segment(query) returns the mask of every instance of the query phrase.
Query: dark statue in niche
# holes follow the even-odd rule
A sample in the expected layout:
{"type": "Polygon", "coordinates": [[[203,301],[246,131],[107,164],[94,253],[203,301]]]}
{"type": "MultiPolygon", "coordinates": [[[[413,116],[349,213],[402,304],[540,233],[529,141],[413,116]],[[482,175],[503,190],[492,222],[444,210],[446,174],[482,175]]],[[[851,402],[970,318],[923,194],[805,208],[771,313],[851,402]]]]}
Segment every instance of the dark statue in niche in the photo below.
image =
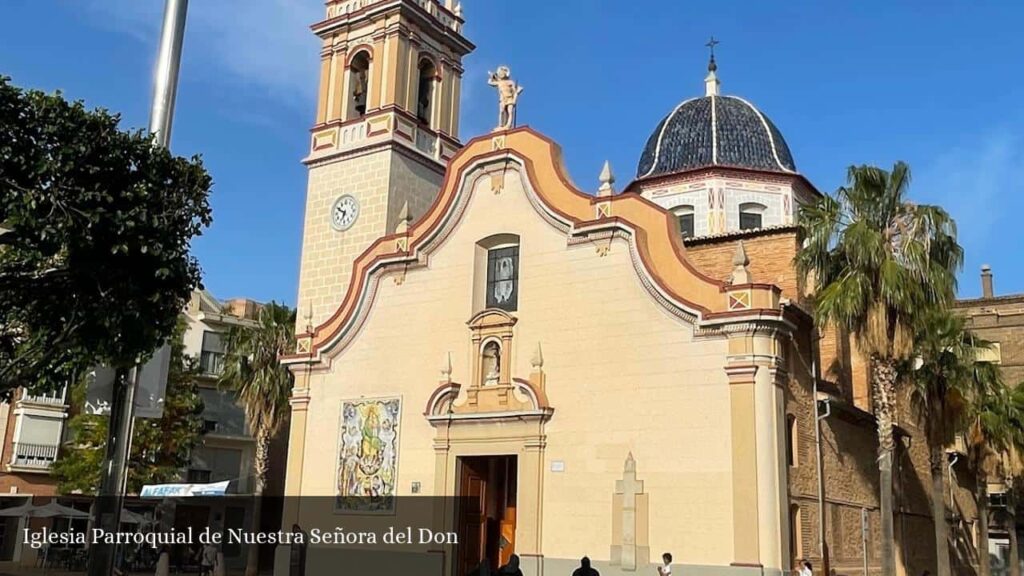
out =
{"type": "Polygon", "coordinates": [[[365,115],[366,109],[367,81],[367,74],[366,70],[359,70],[355,75],[355,79],[353,93],[355,108],[360,117],[365,115]]]}

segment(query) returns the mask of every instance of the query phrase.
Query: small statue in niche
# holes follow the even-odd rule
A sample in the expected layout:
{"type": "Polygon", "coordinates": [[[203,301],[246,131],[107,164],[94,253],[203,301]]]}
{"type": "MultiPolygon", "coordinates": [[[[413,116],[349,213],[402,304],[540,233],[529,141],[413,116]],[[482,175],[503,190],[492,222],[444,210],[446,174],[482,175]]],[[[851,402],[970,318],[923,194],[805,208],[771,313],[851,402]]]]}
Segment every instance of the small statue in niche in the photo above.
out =
{"type": "Polygon", "coordinates": [[[355,75],[353,94],[356,112],[361,116],[365,115],[366,107],[367,79],[367,74],[366,70],[359,70],[355,75]]]}
{"type": "Polygon", "coordinates": [[[510,69],[506,66],[500,66],[496,72],[488,72],[489,77],[488,84],[497,88],[499,99],[499,124],[495,130],[507,130],[514,127],[516,110],[518,99],[524,88],[510,78],[510,69]]]}
{"type": "Polygon", "coordinates": [[[491,342],[484,346],[481,361],[481,383],[485,386],[498,384],[500,377],[500,349],[497,343],[491,342]]]}

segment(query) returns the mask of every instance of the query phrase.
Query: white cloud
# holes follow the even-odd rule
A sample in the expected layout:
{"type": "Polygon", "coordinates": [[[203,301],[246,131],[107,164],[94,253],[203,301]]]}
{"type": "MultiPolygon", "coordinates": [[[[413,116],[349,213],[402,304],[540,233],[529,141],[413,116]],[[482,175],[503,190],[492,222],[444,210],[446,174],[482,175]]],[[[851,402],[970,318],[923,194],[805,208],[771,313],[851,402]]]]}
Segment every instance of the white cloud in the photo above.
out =
{"type": "Polygon", "coordinates": [[[1018,171],[1024,159],[1024,155],[1019,138],[1005,132],[995,132],[973,141],[969,140],[941,155],[920,170],[912,187],[914,193],[925,195],[925,200],[943,205],[957,221],[961,240],[964,244],[983,246],[999,234],[996,225],[1007,213],[997,207],[1024,195],[1024,186],[1020,183],[1018,171]]]}
{"type": "MultiPolygon", "coordinates": [[[[323,3],[318,0],[260,0],[255,2],[236,0],[193,0],[189,5],[184,52],[186,61],[211,66],[213,74],[227,74],[233,83],[239,81],[264,91],[266,95],[289,105],[305,109],[315,98],[319,41],[308,27],[324,17],[323,3]]],[[[154,52],[159,37],[164,3],[160,0],[89,0],[80,4],[89,18],[97,23],[134,37],[154,52]]]]}
{"type": "Polygon", "coordinates": [[[1024,182],[1021,178],[1020,167],[1024,165],[1024,142],[1017,132],[1005,128],[989,132],[981,137],[967,137],[956,147],[938,156],[916,172],[911,194],[922,201],[942,205],[957,221],[959,242],[965,248],[964,287],[968,295],[976,292],[975,276],[980,265],[986,263],[1019,266],[1019,258],[1013,251],[1016,241],[1010,239],[1019,233],[1018,215],[1024,208],[1024,182]]]}

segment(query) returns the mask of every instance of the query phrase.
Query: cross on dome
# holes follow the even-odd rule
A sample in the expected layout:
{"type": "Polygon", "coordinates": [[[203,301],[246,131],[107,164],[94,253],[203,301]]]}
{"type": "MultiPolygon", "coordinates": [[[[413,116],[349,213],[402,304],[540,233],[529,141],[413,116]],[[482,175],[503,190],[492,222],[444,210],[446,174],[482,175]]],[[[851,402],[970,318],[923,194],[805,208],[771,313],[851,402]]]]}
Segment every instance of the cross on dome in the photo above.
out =
{"type": "Polygon", "coordinates": [[[710,53],[710,57],[708,67],[709,72],[713,72],[717,70],[717,65],[715,61],[714,50],[715,46],[721,42],[717,40],[712,35],[709,41],[706,45],[709,49],[710,53]]]}
{"type": "Polygon", "coordinates": [[[718,96],[720,91],[720,83],[717,77],[717,65],[715,60],[714,49],[720,42],[712,36],[706,45],[709,49],[710,53],[708,68],[708,74],[705,79],[706,96],[718,96]]]}

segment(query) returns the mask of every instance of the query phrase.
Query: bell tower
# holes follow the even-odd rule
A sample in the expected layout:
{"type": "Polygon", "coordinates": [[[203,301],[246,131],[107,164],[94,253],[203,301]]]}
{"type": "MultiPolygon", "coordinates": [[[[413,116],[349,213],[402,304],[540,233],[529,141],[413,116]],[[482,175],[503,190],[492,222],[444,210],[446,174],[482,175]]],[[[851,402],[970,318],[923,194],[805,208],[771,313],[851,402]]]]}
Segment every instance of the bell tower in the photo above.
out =
{"type": "Polygon", "coordinates": [[[311,30],[322,40],[318,100],[309,153],[304,162],[309,170],[298,299],[301,317],[312,311],[312,325],[320,324],[335,311],[347,291],[354,259],[380,236],[393,233],[401,220],[421,216],[438,194],[447,163],[459,148],[458,129],[462,58],[475,48],[463,35],[462,7],[451,0],[327,0],[325,20],[313,25],[311,30]]]}

